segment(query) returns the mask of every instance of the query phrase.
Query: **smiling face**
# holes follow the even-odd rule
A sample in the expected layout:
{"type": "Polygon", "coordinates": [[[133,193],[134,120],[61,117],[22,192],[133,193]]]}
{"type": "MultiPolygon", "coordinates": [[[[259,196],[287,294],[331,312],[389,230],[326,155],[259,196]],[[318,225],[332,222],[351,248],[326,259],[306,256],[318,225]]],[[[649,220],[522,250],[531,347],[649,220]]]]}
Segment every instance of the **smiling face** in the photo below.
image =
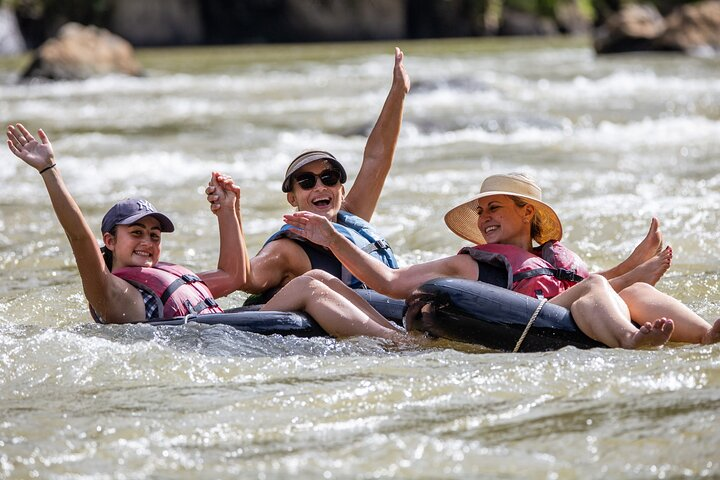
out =
{"type": "Polygon", "coordinates": [[[478,226],[487,243],[508,244],[517,246],[529,251],[532,247],[531,224],[536,209],[529,203],[519,207],[512,198],[506,195],[492,195],[478,200],[477,210],[478,216],[478,226]]]}
{"type": "Polygon", "coordinates": [[[153,267],[159,260],[161,249],[161,231],[160,222],[152,216],[147,216],[130,225],[116,225],[115,230],[115,235],[106,232],[103,237],[106,247],[113,252],[113,262],[112,269],[127,267],[153,267]]]}
{"type": "MultiPolygon", "coordinates": [[[[320,179],[316,177],[315,185],[311,188],[307,190],[303,189],[294,179],[291,183],[291,191],[287,193],[288,202],[300,211],[307,211],[324,216],[331,221],[336,221],[338,212],[341,208],[344,198],[344,186],[338,181],[335,185],[329,186],[324,184],[320,179]]],[[[323,160],[319,160],[304,166],[293,174],[293,178],[296,178],[304,173],[309,173],[319,176],[323,171],[334,168],[330,162],[323,160]]]]}

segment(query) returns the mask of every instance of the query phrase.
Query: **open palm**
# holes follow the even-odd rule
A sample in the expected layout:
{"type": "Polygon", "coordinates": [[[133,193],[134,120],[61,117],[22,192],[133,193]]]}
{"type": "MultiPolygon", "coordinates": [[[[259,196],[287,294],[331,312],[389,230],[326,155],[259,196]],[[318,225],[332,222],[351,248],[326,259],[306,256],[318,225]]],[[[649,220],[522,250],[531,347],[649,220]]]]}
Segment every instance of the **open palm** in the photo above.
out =
{"type": "Polygon", "coordinates": [[[7,132],[8,142],[8,146],[12,153],[24,161],[29,165],[39,169],[46,167],[52,162],[54,155],[51,143],[45,133],[41,130],[38,131],[39,140],[35,139],[31,133],[21,124],[17,124],[17,126],[9,126],[7,132]]]}

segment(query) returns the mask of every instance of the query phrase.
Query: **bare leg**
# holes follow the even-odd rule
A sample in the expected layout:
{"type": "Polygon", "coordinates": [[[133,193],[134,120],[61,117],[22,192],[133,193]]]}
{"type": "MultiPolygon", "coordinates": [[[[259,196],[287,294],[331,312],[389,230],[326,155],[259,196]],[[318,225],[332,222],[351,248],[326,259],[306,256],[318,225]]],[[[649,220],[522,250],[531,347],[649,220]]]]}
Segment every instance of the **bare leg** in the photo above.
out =
{"type": "Polygon", "coordinates": [[[569,308],[577,325],[586,335],[611,347],[619,347],[632,349],[644,346],[660,346],[667,342],[672,332],[673,322],[665,318],[656,317],[652,322],[644,322],[641,329],[636,328],[631,321],[630,310],[623,300],[613,289],[608,281],[601,275],[594,274],[551,300],[551,302],[569,308]]]}
{"type": "Polygon", "coordinates": [[[368,302],[336,277],[322,270],[312,270],[304,274],[324,283],[328,287],[343,297],[364,313],[375,320],[379,324],[388,328],[396,330],[398,327],[394,323],[389,321],[372,307],[368,302]]]}
{"type": "MultiPolygon", "coordinates": [[[[636,283],[621,291],[619,295],[628,306],[632,319],[640,324],[660,316],[666,316],[672,318],[675,324],[675,328],[670,340],[677,342],[696,343],[712,343],[712,330],[717,328],[720,332],[720,326],[711,327],[709,323],[696,314],[683,304],[674,298],[657,290],[653,286],[642,283],[636,283]]],[[[716,335],[715,342],[720,339],[716,335]]]]}
{"type": "Polygon", "coordinates": [[[672,248],[669,246],[637,267],[624,274],[614,278],[609,279],[614,291],[619,292],[637,282],[642,282],[654,286],[658,281],[670,267],[672,260],[672,248]]]}
{"type": "Polygon", "coordinates": [[[616,266],[604,272],[601,272],[602,275],[609,279],[618,277],[627,273],[651,259],[661,251],[662,247],[662,234],[659,229],[659,222],[657,218],[653,217],[646,237],[641,241],[628,258],[616,266]]]}
{"type": "MultiPolygon", "coordinates": [[[[294,311],[304,311],[310,314],[322,327],[326,332],[336,337],[344,337],[360,335],[379,337],[394,340],[402,340],[407,336],[400,330],[391,326],[390,323],[360,297],[357,298],[365,303],[364,308],[360,308],[343,295],[334,290],[320,280],[307,275],[303,275],[294,279],[282,288],[261,310],[294,311]]],[[[357,296],[350,288],[344,287],[347,291],[357,296]]]]}

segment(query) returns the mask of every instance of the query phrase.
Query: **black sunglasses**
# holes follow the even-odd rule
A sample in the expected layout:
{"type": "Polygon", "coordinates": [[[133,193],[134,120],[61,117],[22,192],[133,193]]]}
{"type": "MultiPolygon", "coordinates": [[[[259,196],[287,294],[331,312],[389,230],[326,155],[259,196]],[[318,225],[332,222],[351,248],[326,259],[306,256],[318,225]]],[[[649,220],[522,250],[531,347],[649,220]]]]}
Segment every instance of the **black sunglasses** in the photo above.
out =
{"type": "Polygon", "coordinates": [[[315,187],[317,179],[318,177],[325,186],[335,186],[340,180],[341,174],[338,170],[328,169],[323,171],[319,174],[315,174],[308,172],[300,174],[294,177],[294,179],[303,190],[309,190],[315,187]]]}

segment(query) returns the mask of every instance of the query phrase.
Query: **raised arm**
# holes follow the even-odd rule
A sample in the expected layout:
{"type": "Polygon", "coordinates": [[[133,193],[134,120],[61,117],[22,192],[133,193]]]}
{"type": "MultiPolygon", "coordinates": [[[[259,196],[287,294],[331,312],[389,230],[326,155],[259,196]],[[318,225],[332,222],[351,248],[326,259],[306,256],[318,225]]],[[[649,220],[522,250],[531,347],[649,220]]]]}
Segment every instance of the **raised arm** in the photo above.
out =
{"type": "Polygon", "coordinates": [[[375,209],[387,176],[391,167],[401,126],[405,96],[410,91],[410,80],[403,63],[403,52],[396,46],[392,85],[377,121],[368,138],[364,152],[363,161],[357,177],[345,200],[344,208],[354,214],[370,222],[375,209]]]}
{"type": "MultiPolygon", "coordinates": [[[[272,288],[278,287],[283,285],[295,277],[301,275],[311,269],[309,260],[302,250],[296,243],[286,239],[279,239],[262,248],[256,256],[250,259],[247,249],[244,233],[242,227],[242,218],[240,204],[240,188],[234,184],[230,177],[214,174],[206,190],[208,200],[211,204],[211,211],[217,215],[220,222],[220,217],[233,209],[239,227],[240,247],[231,247],[223,250],[221,237],[221,254],[219,269],[224,260],[223,252],[228,252],[231,260],[237,261],[237,267],[242,269],[242,273],[237,276],[232,288],[222,295],[226,295],[235,290],[241,290],[250,293],[261,293],[272,288]],[[227,192],[233,192],[236,199],[233,203],[225,196],[227,192]]],[[[202,275],[213,274],[214,278],[210,278],[211,284],[220,279],[219,290],[231,288],[223,283],[224,278],[223,273],[207,272],[201,275],[206,282],[209,280],[202,275]]],[[[233,240],[227,244],[234,244],[233,240]]]]}
{"type": "Polygon", "coordinates": [[[454,277],[474,280],[478,279],[478,265],[469,255],[457,255],[398,269],[392,269],[364,252],[335,230],[325,217],[304,211],[284,216],[285,222],[293,227],[295,232],[312,242],[327,248],[346,266],[351,273],[371,288],[390,297],[402,299],[406,298],[419,286],[432,279],[440,277],[454,277]]]}
{"type": "Polygon", "coordinates": [[[108,323],[121,323],[141,320],[145,318],[144,306],[140,293],[123,280],[111,274],[104,261],[96,240],[76,203],[66,187],[55,162],[55,158],[51,143],[43,130],[38,130],[39,142],[21,123],[7,128],[8,146],[12,153],[29,165],[38,170],[43,179],[55,213],[70,243],[77,264],[86,298],[95,310],[108,323]]]}
{"type": "Polygon", "coordinates": [[[242,229],[242,221],[240,205],[240,188],[234,184],[231,177],[216,172],[212,172],[210,183],[215,189],[220,207],[213,212],[217,215],[220,240],[220,249],[217,270],[203,272],[199,274],[215,297],[221,297],[229,294],[245,283],[250,270],[248,254],[242,229]]]}

